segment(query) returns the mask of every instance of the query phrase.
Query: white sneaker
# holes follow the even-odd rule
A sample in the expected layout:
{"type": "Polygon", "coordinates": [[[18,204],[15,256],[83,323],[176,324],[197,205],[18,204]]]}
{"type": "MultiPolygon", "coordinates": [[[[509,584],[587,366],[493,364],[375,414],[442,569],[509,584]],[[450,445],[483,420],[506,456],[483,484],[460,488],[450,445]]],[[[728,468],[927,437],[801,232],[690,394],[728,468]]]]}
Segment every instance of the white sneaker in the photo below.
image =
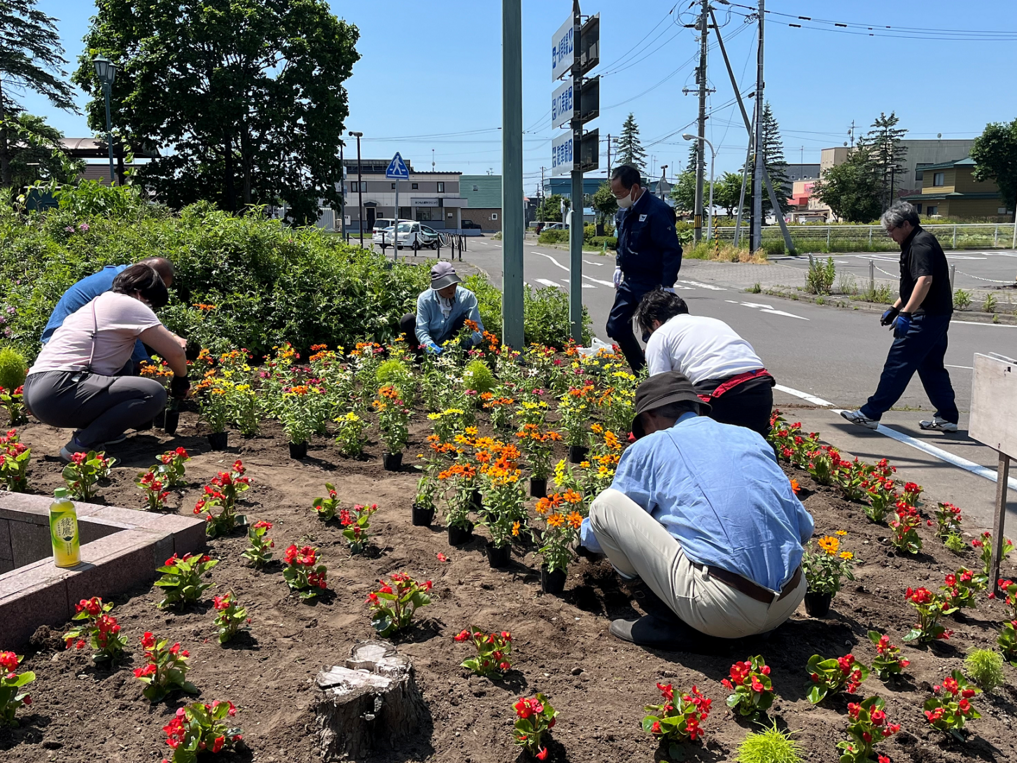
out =
{"type": "Polygon", "coordinates": [[[920,429],[928,431],[955,432],[959,431],[956,423],[950,422],[938,416],[934,416],[933,420],[923,420],[919,422],[920,429]]]}
{"type": "Polygon", "coordinates": [[[840,415],[851,423],[858,424],[872,430],[876,430],[879,424],[878,420],[869,418],[858,409],[853,411],[841,411],[840,415]]]}

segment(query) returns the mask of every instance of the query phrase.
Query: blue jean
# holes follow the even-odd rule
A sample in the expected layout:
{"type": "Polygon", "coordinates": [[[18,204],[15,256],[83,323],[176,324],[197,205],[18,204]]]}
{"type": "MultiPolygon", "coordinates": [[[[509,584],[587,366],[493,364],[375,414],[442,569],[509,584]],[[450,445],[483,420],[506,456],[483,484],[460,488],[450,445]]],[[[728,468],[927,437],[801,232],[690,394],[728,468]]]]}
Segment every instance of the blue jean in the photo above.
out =
{"type": "Polygon", "coordinates": [[[635,336],[632,325],[632,321],[639,303],[645,294],[655,286],[633,285],[624,282],[616,291],[616,297],[605,328],[608,336],[616,342],[630,366],[634,374],[638,374],[646,363],[643,350],[635,336]]]}
{"type": "Polygon", "coordinates": [[[948,346],[948,332],[951,315],[923,315],[914,316],[909,332],[903,337],[894,339],[884,366],[877,389],[860,410],[867,417],[877,420],[901,398],[916,370],[931,402],[936,409],[936,416],[956,424],[959,418],[949,374],[944,365],[945,354],[948,346]]]}

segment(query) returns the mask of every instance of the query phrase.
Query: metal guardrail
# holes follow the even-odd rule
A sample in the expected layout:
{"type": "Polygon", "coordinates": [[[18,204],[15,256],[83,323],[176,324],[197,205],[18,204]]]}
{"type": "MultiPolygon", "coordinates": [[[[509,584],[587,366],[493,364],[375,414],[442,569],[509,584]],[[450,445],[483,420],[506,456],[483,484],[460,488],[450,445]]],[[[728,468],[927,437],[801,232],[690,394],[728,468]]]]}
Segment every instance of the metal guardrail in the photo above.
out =
{"type": "MultiPolygon", "coordinates": [[[[807,224],[789,226],[791,237],[799,251],[807,251],[811,248],[827,251],[895,251],[900,249],[885,233],[880,225],[823,225],[807,224]]],[[[945,249],[995,248],[1015,248],[1015,223],[972,223],[968,224],[930,224],[921,226],[935,235],[945,249]]],[[[763,240],[764,246],[769,242],[783,242],[782,234],[777,226],[769,226],[763,229],[763,240]]],[[[733,241],[735,226],[715,228],[717,236],[721,241],[733,241]]]]}
{"type": "MultiPolygon", "coordinates": [[[[438,232],[435,249],[437,259],[441,259],[442,248],[450,249],[450,259],[455,259],[458,253],[458,260],[462,261],[462,251],[468,251],[467,240],[468,236],[458,233],[438,232]]],[[[398,261],[398,249],[385,241],[386,234],[383,230],[379,244],[384,254],[390,246],[393,250],[394,261],[398,261]]],[[[347,231],[345,238],[346,244],[359,244],[359,234],[352,233],[347,231]]],[[[422,247],[411,248],[415,258],[422,247]]],[[[373,235],[370,240],[370,245],[373,250],[374,242],[373,235]]]]}

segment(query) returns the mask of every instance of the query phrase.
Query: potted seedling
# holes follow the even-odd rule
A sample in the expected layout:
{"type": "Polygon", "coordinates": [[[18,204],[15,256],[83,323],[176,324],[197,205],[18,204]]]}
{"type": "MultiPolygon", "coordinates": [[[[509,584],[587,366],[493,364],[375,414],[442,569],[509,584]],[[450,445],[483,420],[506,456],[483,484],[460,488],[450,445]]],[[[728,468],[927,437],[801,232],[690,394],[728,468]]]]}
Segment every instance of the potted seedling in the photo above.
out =
{"type": "Polygon", "coordinates": [[[844,578],[854,580],[851,569],[854,560],[852,552],[840,550],[840,541],[837,536],[845,535],[846,531],[838,531],[836,536],[825,536],[818,540],[819,551],[813,551],[811,544],[806,548],[802,563],[807,583],[807,591],[805,595],[806,612],[810,617],[823,618],[827,616],[833,598],[840,589],[844,578]]]}
{"type": "Polygon", "coordinates": [[[544,518],[545,526],[539,537],[534,532],[534,540],[542,545],[538,552],[543,561],[541,568],[541,586],[544,593],[559,594],[564,590],[568,564],[573,558],[572,548],[577,540],[583,517],[576,509],[582,504],[582,497],[573,491],[568,491],[564,494],[553,494],[538,501],[536,511],[544,518]]]}
{"type": "Polygon", "coordinates": [[[378,415],[382,441],[386,449],[384,456],[384,467],[386,471],[397,471],[401,468],[402,458],[402,452],[407,443],[409,434],[408,425],[411,414],[394,386],[386,385],[379,390],[378,396],[373,402],[373,406],[378,415]]]}
{"type": "Polygon", "coordinates": [[[418,481],[416,495],[412,507],[412,525],[427,527],[432,523],[435,512],[434,500],[437,488],[435,482],[427,475],[422,475],[418,481]]]}

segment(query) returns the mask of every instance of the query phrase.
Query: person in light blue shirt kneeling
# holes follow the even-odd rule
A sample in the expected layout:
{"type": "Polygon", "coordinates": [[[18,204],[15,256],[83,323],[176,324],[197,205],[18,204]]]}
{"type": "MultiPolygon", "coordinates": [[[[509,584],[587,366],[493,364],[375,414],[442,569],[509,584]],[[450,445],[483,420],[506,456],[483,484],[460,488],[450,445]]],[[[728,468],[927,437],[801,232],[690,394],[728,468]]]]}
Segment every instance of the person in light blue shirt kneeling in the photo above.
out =
{"type": "Polygon", "coordinates": [[[404,315],[400,321],[400,330],[409,339],[411,347],[420,355],[424,351],[433,355],[440,355],[444,344],[462,330],[468,319],[477,325],[469,341],[469,347],[476,346],[482,341],[484,329],[479,312],[478,299],[473,292],[461,285],[462,280],[457,274],[451,263],[442,261],[431,267],[431,287],[418,296],[416,312],[404,315]],[[413,335],[417,340],[417,344],[412,341],[413,335]]]}
{"type": "Polygon", "coordinates": [[[632,431],[637,440],[621,457],[612,485],[595,499],[582,529],[582,545],[588,550],[604,552],[622,578],[639,579],[665,604],[670,612],[611,622],[611,633],[620,639],[644,646],[688,648],[696,645],[682,643],[682,622],[707,637],[733,639],[770,632],[788,619],[805,597],[806,583],[801,567],[805,544],[814,532],[814,521],[797,498],[764,437],[747,428],[719,423],[701,414],[710,411],[686,377],[676,371],[653,376],[638,387],[632,431]]]}

